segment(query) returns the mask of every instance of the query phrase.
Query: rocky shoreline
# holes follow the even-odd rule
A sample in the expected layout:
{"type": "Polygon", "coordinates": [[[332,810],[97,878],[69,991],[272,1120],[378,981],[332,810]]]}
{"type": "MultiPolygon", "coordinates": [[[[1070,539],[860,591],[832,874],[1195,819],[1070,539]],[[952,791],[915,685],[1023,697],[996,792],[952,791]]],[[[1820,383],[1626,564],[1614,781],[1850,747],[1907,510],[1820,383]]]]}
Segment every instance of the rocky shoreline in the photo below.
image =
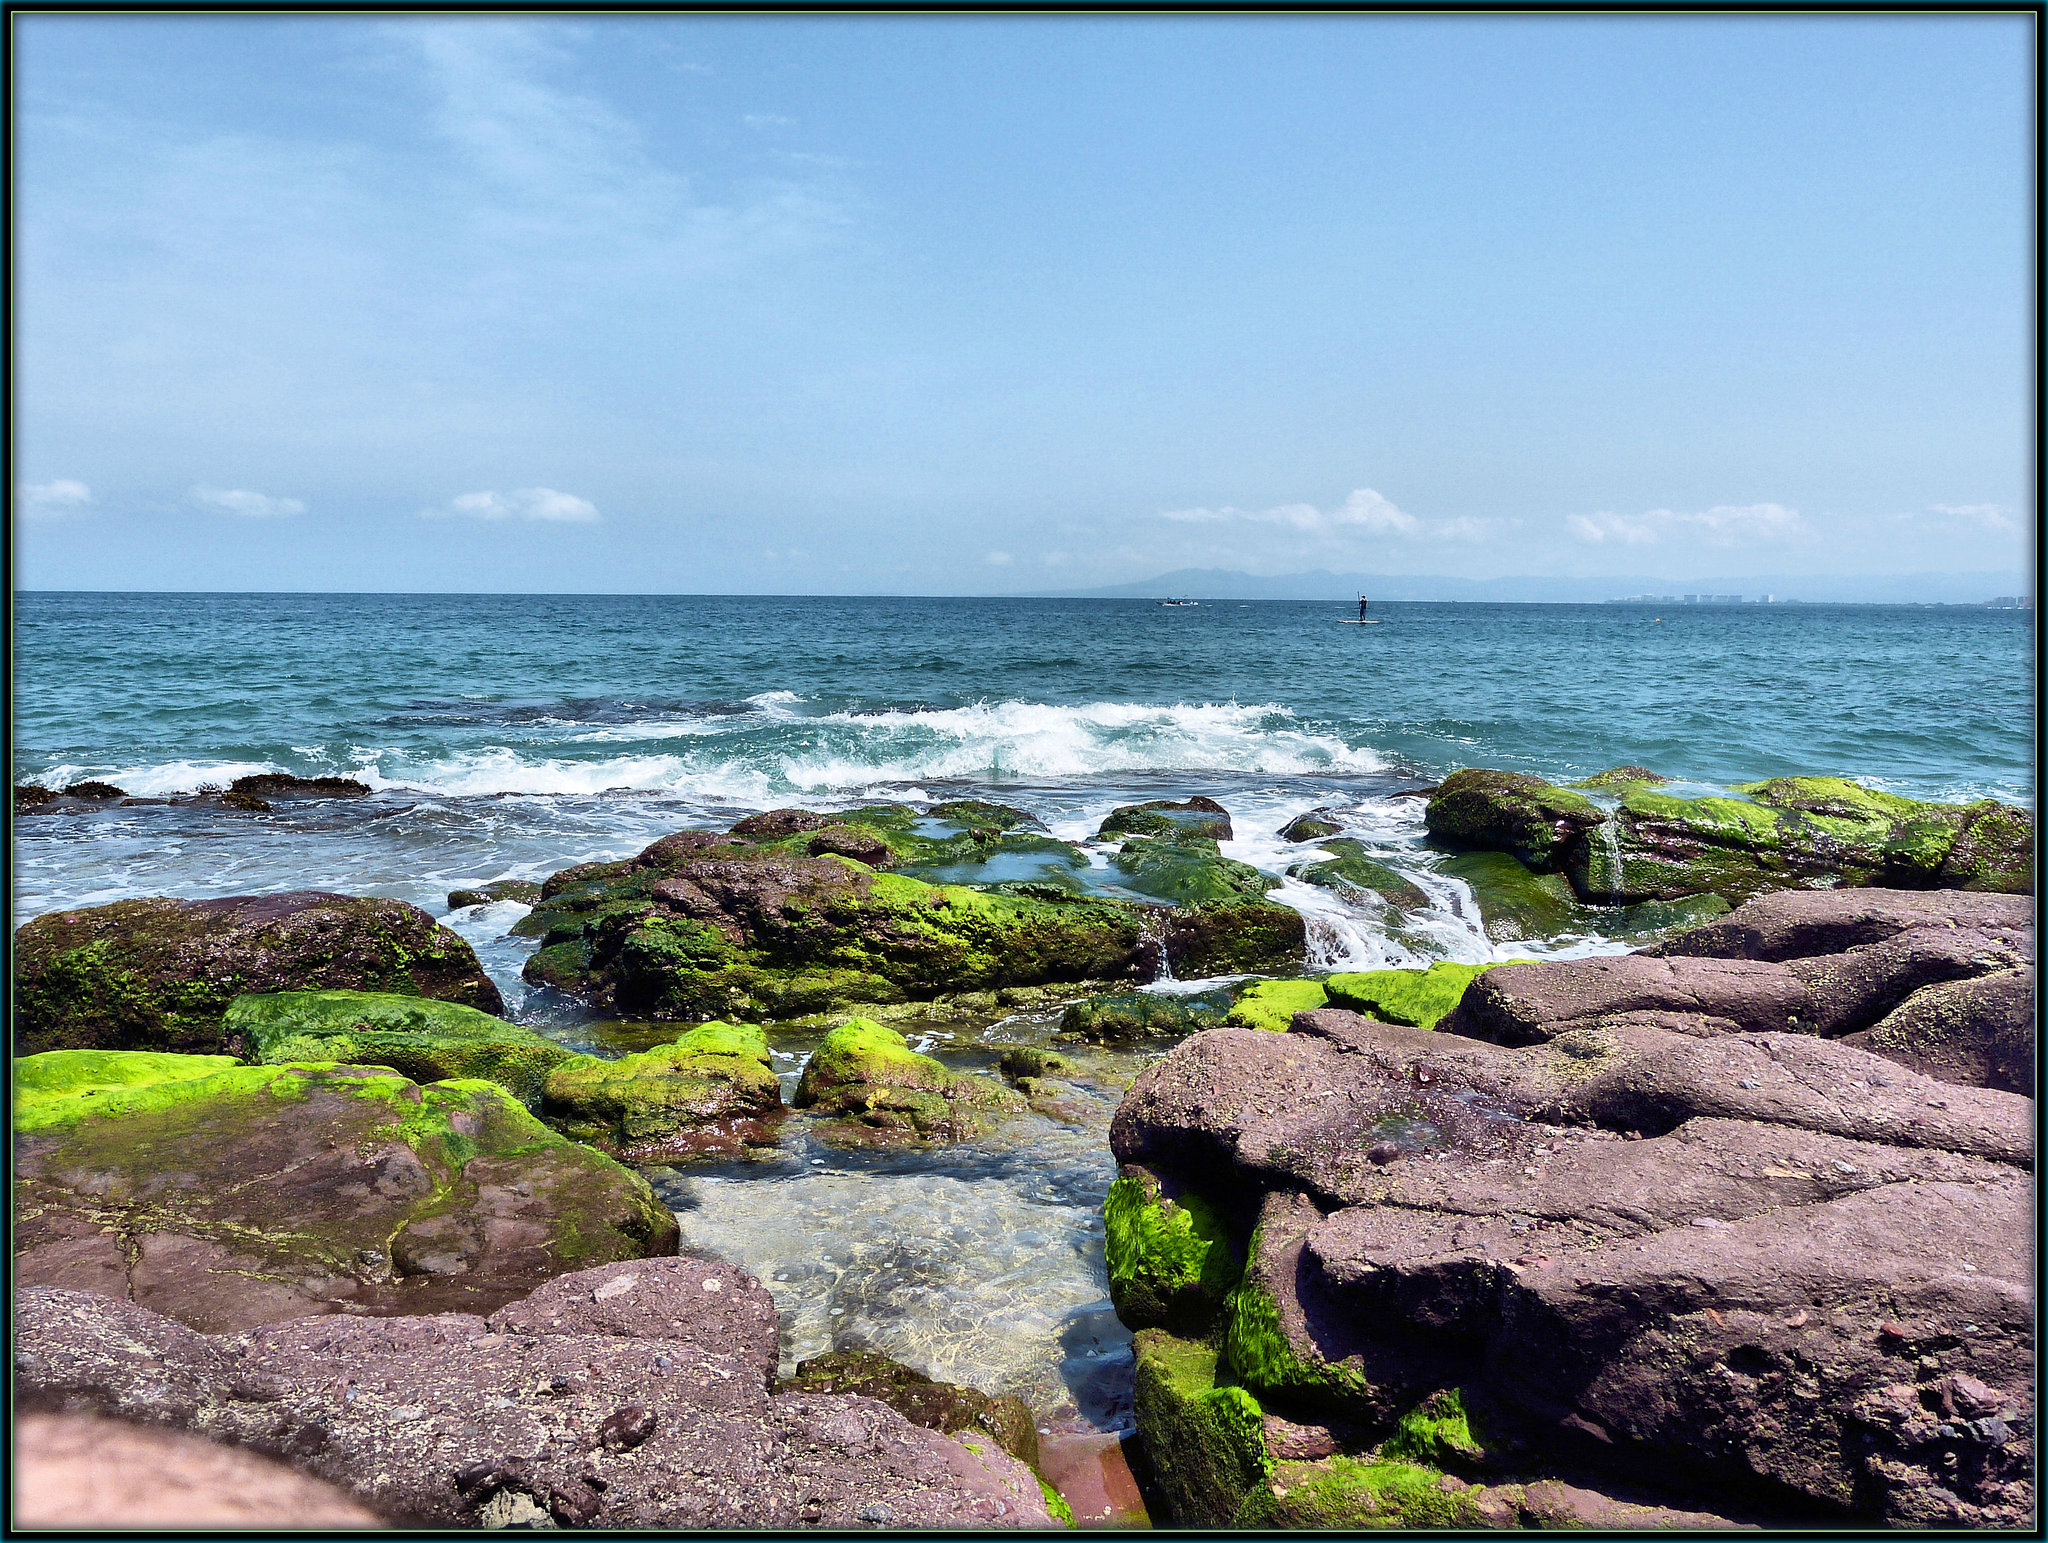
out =
{"type": "MultiPolygon", "coordinates": [[[[1136,1079],[1109,1132],[1121,1170],[1105,1209],[1111,1294],[1138,1338],[1137,1416],[1164,1517],[1192,1525],[1699,1525],[1810,1514],[1903,1524],[2005,1525],[2029,1509],[2031,1303],[2009,1239],[2032,1172],[2033,919],[2030,816],[2007,807],[1914,805],[1829,779],[1781,779],[1674,814],[1651,774],[1623,767],[1585,795],[1503,773],[1459,773],[1426,795],[1429,830],[1509,937],[1560,913],[1649,947],[1595,960],[1307,974],[1303,913],[1269,897],[1279,879],[1222,855],[1232,817],[1207,797],[1119,807],[1085,847],[1051,837],[1028,812],[980,801],[762,813],[721,832],[678,831],[631,858],[452,893],[449,905],[527,904],[528,984],[585,1014],[644,1024],[646,1049],[592,1056],[515,1022],[469,944],[416,906],[312,891],[203,901],[143,899],[45,914],[15,934],[17,1387],[28,1408],[188,1431],[282,1459],[395,1521],[477,1526],[1043,1526],[1065,1519],[1027,1410],[865,1353],[806,1361],[780,1386],[775,1306],[754,1276],[677,1253],[677,1222],[638,1169],[774,1154],[794,1127],[844,1151],[967,1150],[1028,1110],[1062,1119],[1078,1073],[1042,1041],[966,1072],[916,1050],[902,1029],[956,1015],[1061,1014],[1053,1044],[1174,1046],[1136,1079]],[[1964,1287],[1909,1270],[1917,1238],[1989,1233],[1964,1287]],[[1810,1274],[1780,1303],[1740,1261],[1767,1244],[1810,1274]],[[792,1019],[820,1034],[791,1088],[763,1029],[792,1019]],[[1879,1349],[1818,1353],[1784,1327],[1796,1316],[1879,1349]],[[1138,990],[1164,973],[1236,982],[1183,997],[1138,990]],[[1648,1458],[1673,1480],[1653,1496],[1613,1477],[1648,1458]],[[1658,1307],[1676,1270],[1712,1300],[1658,1307]],[[1717,1402],[1676,1420],[1711,1371],[1717,1402]],[[1967,1308],[1973,1334],[1931,1346],[1967,1308]]],[[[1393,928],[1427,896],[1311,815],[1284,830],[1301,881],[1371,898],[1393,928]]],[[[367,788],[279,778],[195,795],[221,804],[367,795],[367,788]]],[[[90,783],[16,805],[50,816],[122,796],[90,783]]]]}

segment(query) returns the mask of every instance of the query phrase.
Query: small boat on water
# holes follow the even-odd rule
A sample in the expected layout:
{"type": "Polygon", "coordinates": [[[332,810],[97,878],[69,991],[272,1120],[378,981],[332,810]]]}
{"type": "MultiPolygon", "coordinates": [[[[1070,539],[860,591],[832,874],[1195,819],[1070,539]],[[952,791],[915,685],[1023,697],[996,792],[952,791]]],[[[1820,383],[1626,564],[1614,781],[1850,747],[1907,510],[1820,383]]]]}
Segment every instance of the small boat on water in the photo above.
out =
{"type": "Polygon", "coordinates": [[[1172,607],[1191,607],[1199,605],[1199,602],[1190,598],[1181,597],[1163,599],[1158,602],[1161,606],[1172,607]]]}

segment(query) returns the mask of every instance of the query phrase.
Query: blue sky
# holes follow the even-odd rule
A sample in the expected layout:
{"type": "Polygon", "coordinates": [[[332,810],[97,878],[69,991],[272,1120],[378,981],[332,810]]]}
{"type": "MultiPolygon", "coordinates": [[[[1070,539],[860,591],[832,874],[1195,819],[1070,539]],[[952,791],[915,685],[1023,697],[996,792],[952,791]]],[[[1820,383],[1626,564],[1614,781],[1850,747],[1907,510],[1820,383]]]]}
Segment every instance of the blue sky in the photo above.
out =
{"type": "Polygon", "coordinates": [[[2023,568],[2033,503],[2031,18],[654,18],[423,21],[15,17],[14,534],[24,587],[982,593],[1110,584],[1186,567],[1463,575],[1888,573],[2023,568]]]}

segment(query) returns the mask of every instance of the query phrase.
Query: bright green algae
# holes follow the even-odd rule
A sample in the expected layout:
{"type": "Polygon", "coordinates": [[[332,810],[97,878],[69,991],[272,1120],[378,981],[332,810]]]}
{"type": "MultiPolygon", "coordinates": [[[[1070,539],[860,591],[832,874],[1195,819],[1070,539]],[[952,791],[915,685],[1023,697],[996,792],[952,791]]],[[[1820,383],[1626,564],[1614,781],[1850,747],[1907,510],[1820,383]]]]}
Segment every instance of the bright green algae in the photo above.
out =
{"type": "Polygon", "coordinates": [[[1387,1022],[1430,1029],[1458,1005],[1473,979],[1502,963],[1527,961],[1498,961],[1473,965],[1438,960],[1422,970],[1395,969],[1331,975],[1323,985],[1331,1005],[1363,1013],[1387,1022]]]}
{"type": "Polygon", "coordinates": [[[1228,1294],[1242,1274],[1243,1260],[1229,1237],[1225,1221],[1207,1201],[1192,1192],[1170,1200],[1161,1196],[1156,1179],[1140,1171],[1119,1176],[1112,1184],[1104,1201],[1105,1257],[1111,1296],[1121,1319],[1131,1327],[1167,1326],[1180,1334],[1204,1334],[1220,1316],[1228,1294]]]}
{"type": "Polygon", "coordinates": [[[1274,1032],[1287,1032],[1295,1013],[1318,1009],[1331,1004],[1322,980],[1282,980],[1259,982],[1251,985],[1237,998],[1225,1020],[1230,1025],[1274,1032]]]}
{"type": "Polygon", "coordinates": [[[578,1059],[577,1054],[526,1028],[458,1004],[388,994],[345,991],[303,991],[240,996],[231,1003],[223,1020],[226,1032],[242,1034],[255,1061],[270,1065],[306,1060],[387,1066],[422,1084],[456,1078],[479,1078],[497,1083],[530,1107],[537,1106],[551,1070],[578,1059]]]}
{"type": "Polygon", "coordinates": [[[758,1026],[713,1022],[690,1030],[671,1043],[612,1061],[580,1056],[555,1067],[546,1079],[543,1111],[549,1122],[567,1135],[641,1162],[773,1142],[767,1121],[781,1108],[780,1082],[773,1070],[765,1034],[758,1026]]]}
{"type": "Polygon", "coordinates": [[[933,1058],[913,1052],[902,1034],[872,1020],[856,1017],[830,1032],[812,1053],[791,1102],[827,1118],[827,1138],[862,1144],[919,1144],[970,1139],[987,1131],[999,1116],[1025,1107],[1017,1094],[987,1079],[955,1073],[933,1058]]]}
{"type": "MultiPolygon", "coordinates": [[[[90,1116],[135,1113],[216,1096],[226,1085],[214,1080],[230,1072],[250,1071],[230,1056],[193,1056],[162,1052],[73,1050],[42,1053],[13,1060],[14,1128],[20,1133],[65,1127],[90,1116]]],[[[265,1087],[275,1079],[266,1071],[237,1079],[250,1090],[265,1087]]]]}

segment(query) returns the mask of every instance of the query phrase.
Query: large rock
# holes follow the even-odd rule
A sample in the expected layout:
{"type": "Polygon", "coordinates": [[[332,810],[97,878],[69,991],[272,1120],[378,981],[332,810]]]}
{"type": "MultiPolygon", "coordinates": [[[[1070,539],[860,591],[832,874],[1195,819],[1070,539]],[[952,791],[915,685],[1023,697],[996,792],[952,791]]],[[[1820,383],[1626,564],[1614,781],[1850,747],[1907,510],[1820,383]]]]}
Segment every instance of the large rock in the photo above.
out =
{"type": "Polygon", "coordinates": [[[1922,929],[1962,929],[1995,934],[2004,945],[2032,947],[2034,908],[2032,898],[1948,891],[1928,892],[1882,889],[1788,890],[1756,897],[1726,916],[1644,949],[1649,955],[1763,960],[1778,962],[1841,953],[1922,929]]]}
{"type": "MultiPolygon", "coordinates": [[[[1140,1370],[1140,1420],[1148,1441],[1173,1446],[1160,1470],[1200,1521],[1381,1526],[1392,1463],[1421,1461],[1469,1475],[1658,1477],[1663,1505],[1762,1519],[1971,1526],[2024,1526],[2033,1512],[2032,1100],[1903,1066],[1909,1022],[1947,1048],[1928,1067],[1953,1073],[1954,1021],[1988,1002],[2012,1017],[2021,970],[1941,979],[1954,964],[2007,948],[1978,895],[1940,910],[1819,895],[1771,897],[1708,931],[1710,945],[1780,957],[1644,956],[1490,970],[1434,1033],[1333,1008],[1300,1013],[1286,1035],[1226,1028],[1195,1035],[1139,1076],[1111,1126],[1114,1153],[1192,1218],[1202,1205],[1220,1242],[1244,1239],[1245,1276],[1229,1294],[1209,1392],[1164,1397],[1173,1379],[1140,1370]],[[1875,1011],[1901,1031],[1886,1058],[1846,1040],[1790,1031],[1793,1018],[1848,1022],[1875,1011]],[[1247,1461],[1246,1403],[1259,1414],[1268,1463],[1255,1486],[1227,1478],[1247,1461]],[[1455,1398],[1460,1424],[1425,1449],[1412,1444],[1417,1418],[1455,1398]],[[1854,940],[1832,957],[1800,952],[1814,939],[1854,940]]],[[[1543,1521],[1496,1483],[1484,1508],[1432,1518],[1437,1525],[1543,1521]]],[[[1633,1525],[1621,1511],[1591,1525],[1633,1525]]]]}
{"type": "Polygon", "coordinates": [[[635,1163],[653,1163],[711,1154],[723,1155],[774,1144],[774,1123],[782,1107],[780,1082],[774,1071],[764,1032],[756,1026],[713,1022],[688,1031],[672,1043],[613,1061],[581,1056],[554,1068],[546,1081],[543,1114],[557,1129],[635,1163]]]}
{"type": "Polygon", "coordinates": [[[22,926],[15,935],[14,1045],[17,1055],[62,1049],[214,1051],[223,1047],[222,1016],[235,997],[246,993],[338,989],[434,998],[501,1015],[503,1001],[467,942],[419,909],[401,901],[306,891],[199,901],[147,898],[47,914],[22,926]]]}
{"type": "Polygon", "coordinates": [[[1159,800],[1115,808],[1099,825],[1098,838],[1158,837],[1170,840],[1195,839],[1232,840],[1233,832],[1228,811],[1217,801],[1198,795],[1183,801],[1159,800]]]}
{"type": "Polygon", "coordinates": [[[768,1392],[775,1340],[774,1316],[758,1283],[726,1266],[673,1258],[569,1275],[487,1319],[473,1314],[301,1319],[233,1337],[202,1335],[133,1304],[75,1291],[30,1289],[16,1297],[15,1399],[31,1410],[86,1410],[197,1433],[286,1460],[388,1517],[425,1527],[587,1526],[630,1529],[965,1528],[1051,1525],[1045,1498],[1030,1470],[990,1442],[970,1445],[916,1425],[868,1397],[768,1392]]]}
{"type": "Polygon", "coordinates": [[[1729,796],[1681,797],[1633,775],[1588,781],[1620,793],[1619,806],[1610,811],[1572,792],[1523,774],[1471,768],[1455,773],[1432,794],[1424,818],[1434,840],[1451,848],[1509,853],[1533,870],[1565,874],[1578,898],[1606,905],[1714,894],[1734,904],[1768,891],[1825,885],[2030,893],[2034,825],[2029,811],[1989,800],[1959,806],[1911,800],[1829,777],[1778,778],[1733,787],[1729,796]]]}
{"type": "Polygon", "coordinates": [[[222,1019],[226,1039],[259,1064],[274,1065],[317,1061],[388,1066],[420,1084],[458,1078],[479,1078],[500,1084],[531,1108],[537,1106],[550,1071],[563,1064],[587,1059],[527,1028],[460,1004],[419,997],[349,991],[306,991],[236,997],[222,1019]]]}
{"type": "Polygon", "coordinates": [[[22,1284],[74,1287],[130,1299],[198,1328],[221,1333],[308,1314],[487,1311],[567,1269],[675,1251],[677,1224],[640,1176],[548,1129],[495,1083],[453,1080],[422,1087],[382,1067],[235,1065],[229,1058],[65,1050],[15,1062],[15,1281],[22,1284]]]}
{"type": "Polygon", "coordinates": [[[798,1363],[791,1377],[778,1383],[778,1393],[857,1394],[882,1402],[919,1426],[979,1442],[991,1442],[1036,1470],[1039,1462],[1038,1428],[1029,1407],[1017,1395],[992,1396],[973,1388],[938,1381],[875,1351],[837,1350],[798,1363]]]}
{"type": "Polygon", "coordinates": [[[742,821],[732,832],[679,831],[623,862],[581,865],[550,877],[535,908],[513,930],[543,939],[525,971],[529,981],[579,996],[601,1010],[661,1019],[704,1017],[778,1018],[953,994],[1087,981],[1147,980],[1167,966],[1184,976],[1270,968],[1302,956],[1307,935],[1299,913],[1261,899],[1266,879],[1215,854],[1161,844],[1160,883],[1187,889],[1178,906],[1146,905],[1088,890],[1086,853],[1024,827],[1025,816],[993,806],[953,804],[924,816],[902,806],[846,811],[827,823],[805,811],[774,811],[742,821]]]}

